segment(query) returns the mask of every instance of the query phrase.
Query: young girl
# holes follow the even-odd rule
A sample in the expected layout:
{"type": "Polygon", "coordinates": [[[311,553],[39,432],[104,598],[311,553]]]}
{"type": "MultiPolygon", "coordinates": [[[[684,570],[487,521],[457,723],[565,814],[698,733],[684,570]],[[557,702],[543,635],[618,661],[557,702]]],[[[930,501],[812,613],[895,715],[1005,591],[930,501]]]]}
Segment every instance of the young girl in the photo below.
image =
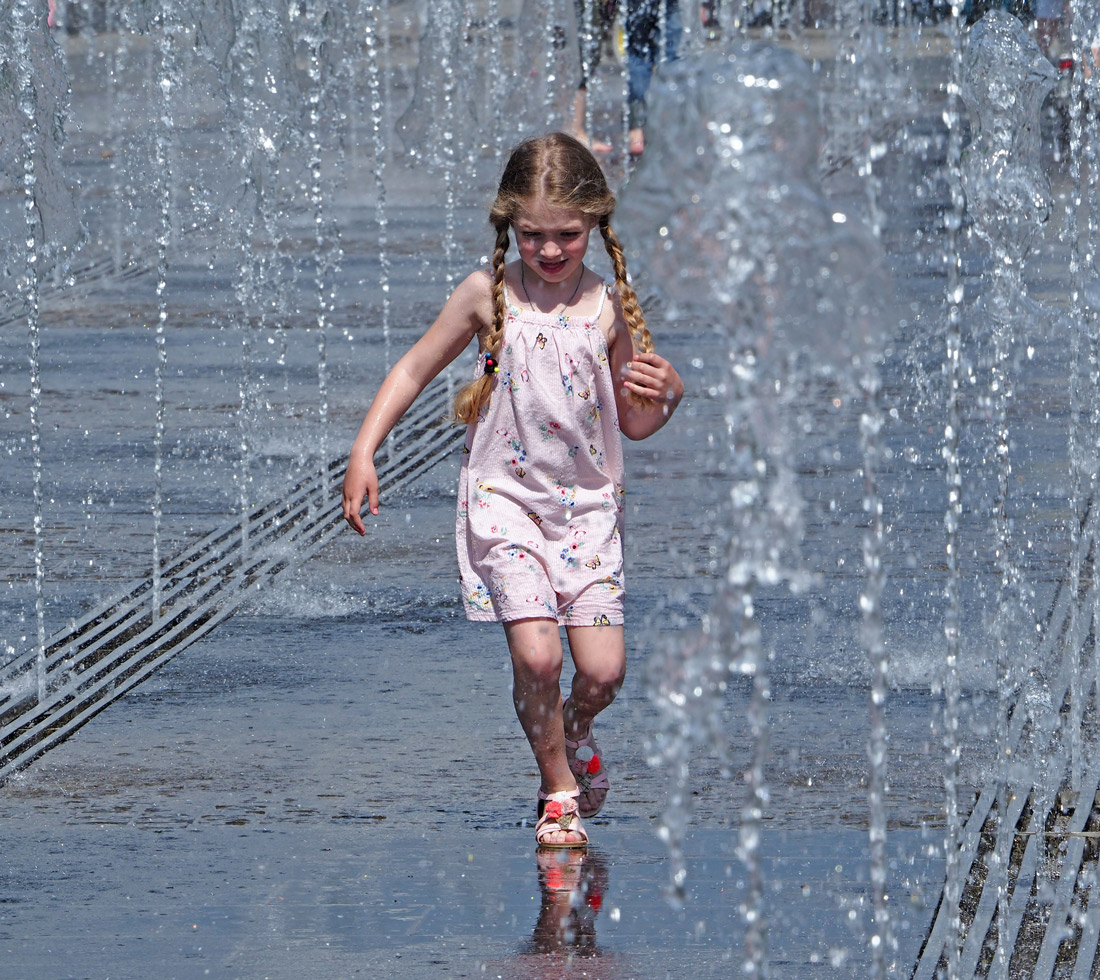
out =
{"type": "Polygon", "coordinates": [[[614,700],[625,675],[621,528],[624,486],[620,432],[631,439],[644,439],[664,425],[682,398],[683,384],[673,366],[655,352],[626,269],[622,249],[609,223],[616,201],[593,154],[574,137],[555,133],[519,144],[509,158],[489,217],[497,236],[490,271],[477,270],[457,286],[434,323],[384,379],[353,444],[343,487],[343,517],[360,534],[366,533],[360,514],[365,496],[371,515],[379,512],[378,483],[373,458],[383,440],[429,382],[477,336],[479,348],[476,378],[456,396],[455,416],[468,426],[460,477],[456,533],[463,602],[468,620],[502,621],[513,664],[515,709],[541,772],[535,841],[544,847],[586,847],[589,838],[580,819],[599,812],[610,786],[593,741],[592,720],[614,700]],[[594,228],[598,228],[616,275],[613,288],[582,263],[594,228]],[[575,670],[569,697],[563,702],[559,685],[563,657],[559,625],[565,626],[575,670]],[[514,233],[519,259],[504,261],[514,233]]]}

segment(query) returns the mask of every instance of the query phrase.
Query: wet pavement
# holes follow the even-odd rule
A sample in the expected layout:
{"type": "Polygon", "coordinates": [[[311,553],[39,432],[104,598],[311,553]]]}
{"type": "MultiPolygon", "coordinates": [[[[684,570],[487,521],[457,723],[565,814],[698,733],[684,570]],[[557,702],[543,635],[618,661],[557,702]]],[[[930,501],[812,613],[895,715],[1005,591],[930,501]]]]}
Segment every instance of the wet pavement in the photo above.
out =
{"type": "MultiPolygon", "coordinates": [[[[661,776],[640,759],[648,706],[636,683],[629,685],[600,730],[615,787],[605,814],[590,823],[594,843],[578,875],[589,884],[573,923],[558,925],[570,908],[544,886],[556,869],[540,869],[530,830],[537,778],[512,713],[499,631],[458,622],[434,624],[430,633],[278,614],[269,608],[234,621],[182,656],[3,789],[0,805],[6,841],[0,865],[0,976],[7,978],[112,978],[425,976],[726,977],[739,971],[743,869],[735,851],[739,791],[701,766],[694,824],[685,845],[689,874],[684,907],[667,904],[668,854],[654,832],[664,799],[661,776]]],[[[867,878],[866,834],[855,799],[830,814],[823,805],[800,807],[798,788],[777,786],[762,854],[767,893],[769,953],[776,977],[860,976],[867,878]]],[[[913,962],[937,893],[937,865],[920,830],[899,828],[890,834],[901,962],[913,962]]],[[[831,743],[815,739],[813,771],[821,782],[827,766],[858,795],[858,760],[827,756],[860,749],[860,721],[831,743]]],[[[863,695],[838,689],[819,693],[833,717],[861,718],[863,695]]],[[[799,725],[780,720],[772,736],[777,746],[800,740],[799,725]]],[[[836,784],[820,795],[840,803],[836,784]]]]}
{"type": "MultiPolygon", "coordinates": [[[[731,683],[722,709],[733,773],[704,748],[692,760],[685,902],[669,902],[667,849],[658,837],[670,777],[649,763],[657,716],[643,683],[645,666],[667,642],[689,642],[713,596],[722,547],[715,534],[726,499],[722,333],[703,324],[654,321],[658,344],[683,372],[689,393],[673,425],[628,452],[629,680],[598,729],[614,788],[605,812],[591,822],[593,847],[578,867],[537,858],[532,829],[537,776],[513,711],[501,629],[465,623],[454,589],[453,498],[458,459],[439,466],[386,506],[364,542],[349,533],[0,789],[0,980],[395,977],[727,978],[742,970],[746,873],[737,849],[751,745],[748,683],[731,683]]],[[[809,592],[762,591],[757,601],[772,661],[767,804],[760,852],[770,975],[791,980],[869,976],[868,672],[857,629],[862,537],[858,404],[847,390],[824,389],[806,406],[797,467],[805,500],[803,557],[816,578],[809,592]]],[[[938,463],[941,416],[914,396],[917,362],[931,351],[942,283],[903,244],[922,238],[913,200],[891,194],[887,234],[906,297],[919,307],[886,351],[885,406],[893,409],[882,481],[889,532],[884,613],[892,666],[887,852],[899,974],[914,964],[942,886],[943,788],[940,716],[944,486],[938,463]]],[[[112,595],[148,565],[154,294],[150,268],[133,279],[93,278],[43,297],[48,622],[53,626],[112,595]]],[[[340,296],[327,349],[331,428],[318,436],[316,348],[308,309],[297,309],[278,356],[258,349],[253,380],[269,413],[252,420],[254,500],[274,493],[312,464],[303,446],[348,444],[385,364],[412,341],[442,298],[439,210],[424,200],[434,176],[394,166],[388,176],[394,317],[390,338],[378,334],[376,241],[366,164],[354,159],[333,207],[344,219],[340,296]]],[[[234,455],[240,338],[225,313],[234,283],[200,228],[172,261],[166,550],[224,521],[240,492],[234,455]]],[[[1014,471],[1022,521],[1050,531],[1027,569],[1041,610],[1061,575],[1069,480],[1064,451],[1067,346],[1055,339],[1022,365],[1013,408],[1021,430],[1014,471]]],[[[967,550],[963,809],[986,777],[993,726],[984,616],[994,572],[987,526],[992,479],[978,464],[988,447],[982,406],[975,401],[967,437],[967,550]]],[[[5,642],[20,646],[34,630],[29,547],[9,534],[5,642]]],[[[481,202],[456,211],[458,267],[465,270],[487,248],[481,202]]],[[[1033,264],[1046,298],[1064,297],[1064,251],[1052,226],[1033,264]]],[[[5,524],[29,527],[26,469],[5,472],[5,524]]],[[[9,392],[19,390],[26,340],[18,322],[1,338],[9,392]]],[[[108,166],[93,153],[104,119],[91,110],[78,141],[91,169],[108,166]]],[[[907,189],[925,161],[916,156],[885,172],[907,189]]],[[[16,404],[5,439],[14,458],[26,416],[16,404]]],[[[842,173],[831,189],[850,204],[863,191],[842,173]]],[[[308,215],[294,214],[295,247],[310,248],[308,215]]]]}
{"type": "MultiPolygon", "coordinates": [[[[540,868],[531,838],[537,775],[512,710],[504,639],[498,627],[465,623],[453,589],[453,464],[439,466],[406,498],[390,501],[365,543],[349,533],[290,580],[184,653],[2,789],[0,800],[6,842],[0,865],[0,978],[67,978],[388,976],[677,978],[731,976],[741,969],[745,870],[736,852],[750,746],[747,685],[733,685],[724,710],[736,773],[727,779],[712,754],[700,750],[693,762],[685,902],[674,907],[665,895],[671,869],[657,830],[667,801],[667,774],[646,764],[656,714],[642,683],[643,665],[658,634],[652,614],[678,593],[706,594],[694,567],[648,551],[643,543],[668,534],[670,496],[664,473],[646,474],[635,454],[636,490],[629,539],[639,560],[631,580],[632,668],[622,695],[601,721],[600,740],[615,787],[607,808],[590,826],[594,845],[576,878],[587,883],[576,912],[548,885],[575,880],[571,869],[540,868]]],[[[761,855],[772,976],[798,978],[868,975],[867,691],[827,649],[829,628],[822,624],[820,639],[778,657],[771,709],[769,790],[761,855]]],[[[940,891],[941,791],[936,699],[919,685],[893,692],[889,854],[899,963],[914,963],[940,891]]],[[[970,788],[979,782],[985,706],[968,713],[970,788]]],[[[672,426],[647,444],[645,460],[675,461],[683,436],[672,426]]],[[[683,552],[685,531],[671,537],[683,552]]]]}

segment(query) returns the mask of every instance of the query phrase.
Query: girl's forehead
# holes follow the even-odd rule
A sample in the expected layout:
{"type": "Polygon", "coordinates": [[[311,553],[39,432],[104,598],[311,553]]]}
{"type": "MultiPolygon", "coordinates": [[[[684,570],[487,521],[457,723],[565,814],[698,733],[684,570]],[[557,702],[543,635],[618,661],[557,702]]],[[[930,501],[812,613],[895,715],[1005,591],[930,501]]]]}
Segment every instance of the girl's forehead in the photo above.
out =
{"type": "Polygon", "coordinates": [[[543,229],[550,229],[589,224],[590,220],[583,211],[555,206],[542,197],[528,199],[516,214],[515,224],[543,229]]]}

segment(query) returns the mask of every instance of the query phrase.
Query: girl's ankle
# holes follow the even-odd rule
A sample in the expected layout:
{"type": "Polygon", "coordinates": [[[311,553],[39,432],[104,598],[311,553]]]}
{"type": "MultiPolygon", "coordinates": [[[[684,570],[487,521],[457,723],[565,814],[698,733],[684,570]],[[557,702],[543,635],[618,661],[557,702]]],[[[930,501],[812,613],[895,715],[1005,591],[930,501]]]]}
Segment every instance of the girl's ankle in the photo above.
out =
{"type": "Polygon", "coordinates": [[[573,742],[583,740],[590,734],[594,717],[582,721],[573,708],[571,699],[567,699],[563,704],[563,725],[565,737],[568,741],[573,742]]]}

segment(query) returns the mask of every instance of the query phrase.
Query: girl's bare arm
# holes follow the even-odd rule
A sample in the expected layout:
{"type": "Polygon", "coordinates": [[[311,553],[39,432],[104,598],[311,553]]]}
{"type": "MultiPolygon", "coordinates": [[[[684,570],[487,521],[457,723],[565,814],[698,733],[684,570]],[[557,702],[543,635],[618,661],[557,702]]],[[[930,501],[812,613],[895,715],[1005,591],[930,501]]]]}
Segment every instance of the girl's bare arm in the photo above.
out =
{"type": "Polygon", "coordinates": [[[360,515],[365,497],[371,513],[377,515],[379,511],[377,474],[373,462],[374,455],[386,437],[428,384],[465,349],[476,334],[489,320],[491,305],[488,275],[476,271],[459,284],[432,325],[386,376],[369,408],[351,449],[343,486],[342,503],[344,519],[360,534],[366,534],[360,515]]]}

